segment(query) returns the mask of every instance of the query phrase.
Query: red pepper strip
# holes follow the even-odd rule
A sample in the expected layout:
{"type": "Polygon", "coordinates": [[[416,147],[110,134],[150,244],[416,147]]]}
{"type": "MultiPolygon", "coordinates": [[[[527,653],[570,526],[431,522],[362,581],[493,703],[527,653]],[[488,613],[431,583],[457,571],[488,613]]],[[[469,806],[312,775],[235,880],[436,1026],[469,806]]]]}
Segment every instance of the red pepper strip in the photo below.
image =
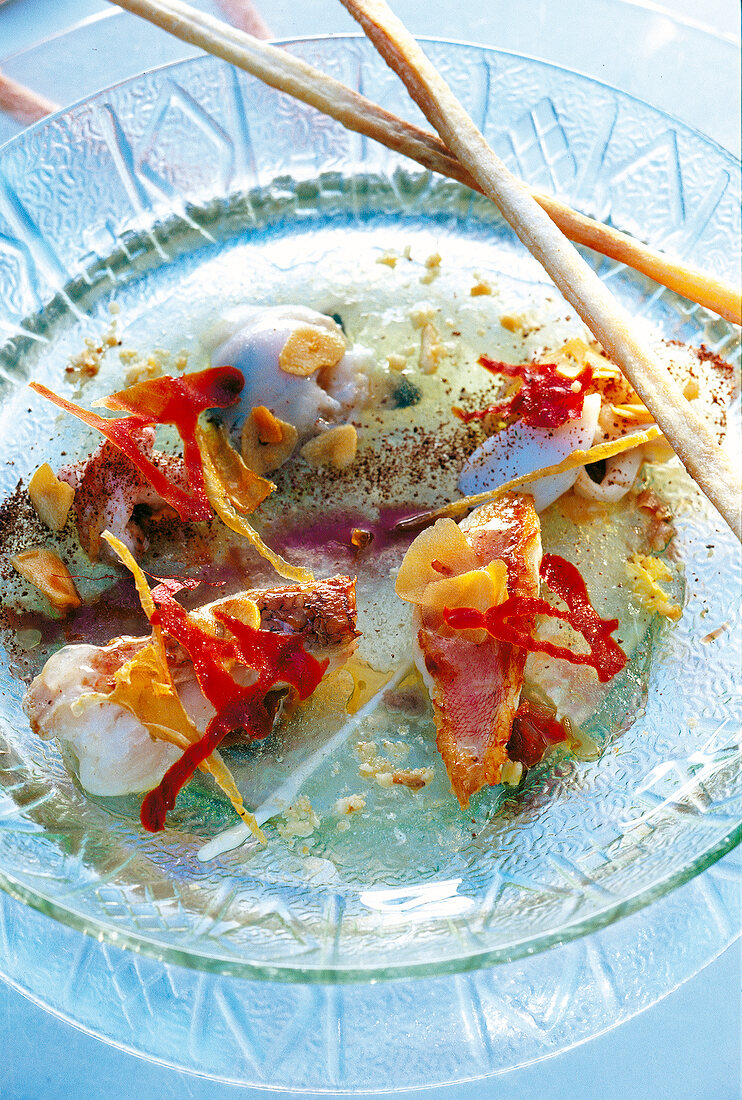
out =
{"type": "Polygon", "coordinates": [[[490,414],[495,414],[505,419],[520,417],[524,423],[536,427],[559,427],[571,419],[576,419],[581,416],[585,394],[592,381],[593,373],[591,366],[584,366],[574,379],[566,377],[559,372],[556,364],[508,364],[481,356],[478,362],[491,372],[522,379],[522,385],[511,398],[473,412],[466,412],[454,407],[454,414],[465,423],[483,419],[490,414]]]}
{"type": "Polygon", "coordinates": [[[237,639],[241,660],[259,673],[260,684],[271,686],[279,682],[286,682],[296,689],[299,698],[302,702],[312,694],[319,684],[329,664],[329,658],[320,661],[305,650],[301,636],[256,629],[216,608],[213,616],[225,625],[237,639]]]}
{"type": "Polygon", "coordinates": [[[618,627],[618,619],[603,620],[591,605],[585,584],[576,567],[558,555],[548,554],[542,558],[541,575],[553,592],[567,604],[568,610],[554,608],[542,598],[514,596],[482,613],[473,608],[444,609],[443,615],[445,622],[455,629],[485,628],[495,639],[518,646],[530,652],[540,652],[577,664],[589,665],[595,669],[601,682],[607,682],[625,666],[627,659],[622,649],[610,636],[618,627]],[[588,654],[578,654],[567,648],[536,639],[520,625],[524,619],[539,614],[559,619],[568,623],[585,638],[590,650],[588,654]]]}
{"type": "Polygon", "coordinates": [[[192,621],[185,610],[173,598],[166,583],[155,588],[160,605],[152,619],[153,625],[159,625],[189,652],[201,691],[217,711],[209,723],[201,740],[190,746],[179,760],[169,768],[159,785],[145,796],[141,809],[141,822],[148,831],[159,831],[164,827],[166,814],[173,806],[181,788],[191,777],[200,763],[214,751],[227,733],[241,727],[247,728],[257,740],[270,733],[271,716],[263,705],[263,697],[276,683],[285,682],[294,687],[302,700],[308,697],[320,682],[329,662],[321,662],[305,651],[300,637],[257,630],[225,614],[214,613],[234,634],[234,640],[218,639],[192,621]],[[236,661],[257,671],[257,680],[249,686],[239,685],[226,670],[226,662],[236,661]]]}
{"type": "Polygon", "coordinates": [[[208,408],[227,407],[237,402],[244,380],[242,374],[233,367],[212,369],[180,377],[164,377],[145,381],[104,399],[100,404],[112,409],[122,409],[133,414],[125,417],[106,418],[77,406],[35,381],[30,384],[36,392],[98,431],[129,458],[148,480],[153,489],[169,504],[174,507],[183,521],[197,521],[211,519],[213,512],[206,495],[200,453],[194,436],[198,416],[208,408]],[[175,485],[137,445],[134,435],[144,427],[154,424],[173,424],[184,443],[184,455],[189,491],[175,485]]]}
{"type": "Polygon", "coordinates": [[[211,408],[225,408],[235,404],[244,385],[244,376],[236,368],[225,366],[192,373],[177,377],[167,376],[146,380],[113,394],[98,403],[112,410],[121,410],[146,419],[150,423],[174,425],[184,445],[183,455],[189,486],[194,496],[207,511],[201,518],[210,518],[212,511],[205,490],[200,450],[196,438],[196,424],[201,413],[211,408]]]}
{"type": "Polygon", "coordinates": [[[199,580],[188,578],[166,578],[156,577],[159,583],[156,587],[151,590],[151,596],[156,603],[163,600],[168,596],[172,596],[183,590],[193,590],[198,587],[203,583],[199,580]]]}
{"type": "Polygon", "coordinates": [[[527,767],[532,767],[541,761],[550,747],[567,740],[567,731],[562,722],[557,721],[553,714],[525,700],[520,703],[513,722],[511,736],[507,744],[508,755],[511,760],[520,762],[527,767]]]}
{"type": "Polygon", "coordinates": [[[158,467],[139,449],[134,438],[136,433],[148,425],[147,421],[137,417],[117,418],[106,418],[75,405],[38,383],[32,382],[30,387],[68,413],[73,414],[89,426],[100,432],[115,446],[125,454],[145,476],[154,490],[169,504],[173,505],[183,521],[206,519],[212,515],[211,508],[205,514],[200,503],[194,500],[190,494],[172,483],[158,467]]]}

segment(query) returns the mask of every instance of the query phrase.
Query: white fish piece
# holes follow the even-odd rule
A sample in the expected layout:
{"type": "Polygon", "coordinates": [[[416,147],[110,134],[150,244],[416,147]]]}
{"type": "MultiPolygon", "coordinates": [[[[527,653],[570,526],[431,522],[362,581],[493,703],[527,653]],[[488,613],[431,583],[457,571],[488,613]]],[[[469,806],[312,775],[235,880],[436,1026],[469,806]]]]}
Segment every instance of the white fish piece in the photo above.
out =
{"type": "Polygon", "coordinates": [[[369,396],[368,373],[373,361],[371,353],[360,347],[349,347],[336,365],[322,369],[305,378],[288,373],[279,366],[279,357],[291,334],[298,329],[310,328],[344,338],[341,327],[331,318],[307,307],[289,305],[260,308],[246,308],[232,315],[231,321],[226,320],[219,335],[225,337],[212,353],[212,367],[232,365],[244,373],[245,383],[238,406],[225,411],[224,419],[227,424],[239,428],[253,407],[264,405],[277,417],[292,424],[302,438],[307,438],[330,424],[347,421],[369,396]]]}
{"type": "MultiPolygon", "coordinates": [[[[601,403],[600,393],[593,393],[584,397],[582,417],[570,420],[558,428],[533,427],[518,421],[489,437],[472,454],[463,466],[458,483],[459,490],[466,496],[496,488],[509,481],[543,467],[556,464],[578,449],[591,447],[597,427],[601,403]]],[[[575,470],[543,478],[528,484],[526,491],[534,497],[536,512],[541,512],[572,487],[579,471],[575,470]]]]}
{"type": "Polygon", "coordinates": [[[181,750],[166,741],[154,740],[143,725],[128,711],[116,704],[102,702],[94,698],[85,699],[85,695],[100,691],[109,671],[110,661],[104,650],[96,646],[82,644],[65,646],[51,656],[29,690],[24,705],[36,732],[45,741],[56,737],[75,757],[80,784],[91,794],[112,797],[151,789],[182,754],[181,750]]]}

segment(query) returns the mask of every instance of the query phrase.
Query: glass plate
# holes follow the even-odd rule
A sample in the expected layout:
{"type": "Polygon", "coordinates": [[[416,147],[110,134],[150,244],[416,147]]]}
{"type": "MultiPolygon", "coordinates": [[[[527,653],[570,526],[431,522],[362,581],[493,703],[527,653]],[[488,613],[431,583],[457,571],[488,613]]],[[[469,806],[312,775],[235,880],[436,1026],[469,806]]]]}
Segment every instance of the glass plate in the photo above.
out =
{"type": "MultiPolygon", "coordinates": [[[[642,911],[548,952],[464,974],[343,985],[266,983],[179,967],[96,941],[0,895],[0,974],[16,989],[77,1029],[64,1036],[83,1096],[120,1071],[135,1080],[165,1096],[185,1094],[191,1100],[223,1100],[251,1087],[288,1093],[381,1095],[457,1083],[456,1100],[503,1095],[528,1096],[553,1091],[551,1069],[543,1066],[538,1077],[511,1076],[498,1084],[490,1079],[555,1056],[630,1021],[718,956],[739,934],[742,847],[738,847],[711,868],[642,911]],[[122,1064],[82,1036],[79,1031],[157,1063],[148,1069],[122,1064]],[[199,1076],[175,1081],[165,1066],[199,1076]]],[[[602,1043],[591,1057],[617,1049],[620,1057],[631,1049],[626,1037],[616,1037],[610,1047],[602,1043]]],[[[583,1058],[587,1073],[596,1064],[583,1058]]]]}
{"type": "MultiPolygon", "coordinates": [[[[511,960],[600,927],[658,897],[708,865],[739,841],[741,812],[738,673],[739,546],[699,499],[679,511],[679,543],[686,570],[687,606],[679,627],[655,645],[647,703],[637,720],[597,762],[558,759],[535,776],[524,794],[499,806],[495,791],[482,796],[470,824],[442,810],[443,831],[425,838],[410,813],[400,830],[409,846],[403,858],[388,847],[387,825],[370,826],[363,848],[336,860],[333,838],[321,832],[308,859],[276,844],[260,855],[242,850],[204,866],[195,859],[199,844],[225,817],[217,806],[205,824],[200,801],[176,829],[152,839],[129,818],[80,795],[54,748],[30,735],[20,709],[23,684],[6,673],[0,727],[6,742],[0,808],[0,876],[5,889],[40,909],[101,938],[183,964],[244,976],[324,981],[437,973],[511,960]]],[[[313,265],[320,283],[329,262],[364,265],[390,238],[449,253],[469,277],[473,263],[543,294],[542,277],[486,202],[410,169],[408,164],[210,58],[202,58],[132,79],[29,131],[0,152],[0,262],[3,401],[0,416],[3,498],[47,456],[54,415],[26,415],[25,379],[32,375],[57,385],[65,358],[110,320],[109,303],[115,298],[132,330],[164,340],[174,327],[186,340],[200,307],[177,291],[248,257],[250,277],[260,272],[262,292],[313,265]],[[153,318],[153,308],[168,301],[169,316],[153,318]]],[[[628,96],[559,68],[493,50],[431,41],[429,51],[498,150],[527,181],[730,278],[734,276],[739,207],[735,160],[703,137],[628,96]]],[[[704,343],[729,359],[739,354],[731,327],[610,263],[597,264],[620,298],[668,338],[704,343]]],[[[398,85],[363,40],[351,38],[297,43],[292,49],[398,113],[410,112],[398,85]]]]}

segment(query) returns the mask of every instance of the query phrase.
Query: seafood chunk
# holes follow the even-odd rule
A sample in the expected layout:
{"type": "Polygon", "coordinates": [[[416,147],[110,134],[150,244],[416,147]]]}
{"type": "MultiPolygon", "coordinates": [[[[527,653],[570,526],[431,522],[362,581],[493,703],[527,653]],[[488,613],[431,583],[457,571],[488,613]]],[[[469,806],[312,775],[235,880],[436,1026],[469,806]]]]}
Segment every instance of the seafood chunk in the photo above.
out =
{"type": "Polygon", "coordinates": [[[239,429],[255,406],[266,406],[276,417],[293,425],[302,441],[331,424],[346,421],[368,396],[367,372],[371,361],[370,353],[360,348],[348,348],[341,327],[331,318],[303,306],[278,306],[263,308],[249,308],[238,312],[214,337],[223,339],[212,355],[212,366],[232,365],[246,377],[240,403],[225,414],[225,422],[239,429]]]}
{"type": "MultiPolygon", "coordinates": [[[[499,784],[508,757],[506,748],[523,685],[526,651],[490,637],[467,637],[465,631],[454,632],[444,625],[440,611],[429,612],[424,606],[414,612],[417,629],[416,662],[433,701],[437,733],[437,744],[461,807],[465,809],[471,796],[487,784],[499,784]]],[[[538,596],[541,553],[540,526],[531,497],[509,494],[480,508],[459,524],[467,543],[482,567],[499,560],[505,563],[509,595],[538,596]]]]}
{"type": "MultiPolygon", "coordinates": [[[[140,520],[143,514],[155,516],[170,508],[150,485],[145,476],[125,454],[108,441],[104,441],[88,458],[61,468],[57,476],[75,489],[74,508],[80,542],[90,558],[96,561],[100,553],[111,555],[106,546],[101,547],[101,533],[106,529],[121,540],[136,557],[140,557],[149,543],[140,520]]],[[[144,427],[138,434],[138,442],[143,453],[154,461],[166,476],[181,488],[187,488],[185,465],[181,457],[154,451],[155,427],[144,427]]]]}
{"type": "MultiPolygon", "coordinates": [[[[126,707],[100,699],[114,690],[115,674],[140,651],[151,644],[151,637],[121,637],[102,647],[83,645],[66,646],[52,656],[30,686],[23,704],[33,730],[44,739],[56,738],[75,756],[82,786],[92,794],[109,796],[146,791],[156,787],[169,767],[182,756],[182,750],[170,742],[153,738],[143,723],[126,707]]],[[[358,634],[356,629],[355,580],[339,576],[310,584],[279,586],[272,589],[248,591],[223,598],[192,612],[190,617],[218,635],[226,630],[213,614],[216,609],[247,623],[257,605],[262,630],[300,636],[307,650],[329,661],[328,670],[339,667],[354,651],[358,634]]],[[[168,664],[180,701],[192,722],[200,728],[216,713],[201,691],[189,654],[174,641],[168,641],[168,664]]],[[[262,703],[263,712],[271,724],[286,688],[278,683],[262,703]]],[[[246,685],[254,681],[257,673],[245,666],[233,674],[246,685]]]]}

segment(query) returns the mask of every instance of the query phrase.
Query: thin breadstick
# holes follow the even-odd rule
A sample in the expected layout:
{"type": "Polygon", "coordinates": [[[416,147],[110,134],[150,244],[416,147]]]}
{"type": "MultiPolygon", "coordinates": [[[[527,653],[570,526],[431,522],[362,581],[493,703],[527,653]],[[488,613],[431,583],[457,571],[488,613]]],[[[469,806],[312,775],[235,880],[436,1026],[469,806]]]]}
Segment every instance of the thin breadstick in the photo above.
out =
{"type": "Polygon", "coordinates": [[[0,72],[0,110],[9,115],[24,126],[30,125],[53,113],[59,109],[58,105],[0,72]]]}
{"type": "Polygon", "coordinates": [[[634,332],[628,313],[615,301],[605,285],[533,199],[527,188],[508,171],[412,36],[382,0],[341,0],[390,66],[396,71],[421,109],[458,160],[464,164],[499,209],[523,243],[539,262],[637,392],[689,473],[742,541],[742,499],[739,471],[716,442],[707,424],[695,411],[666,369],[644,348],[634,332]]]}
{"type": "Polygon", "coordinates": [[[218,0],[219,6],[228,21],[235,27],[260,39],[266,40],[275,37],[273,33],[254,4],[249,0],[218,0]]]}
{"type": "MultiPolygon", "coordinates": [[[[312,106],[354,132],[358,132],[414,160],[427,169],[456,180],[481,192],[481,186],[435,136],[401,119],[287,52],[269,45],[177,0],[110,0],[117,5],[152,22],[177,37],[231,63],[272,86],[312,106]]],[[[555,198],[533,191],[532,195],[568,238],[632,268],[736,324],[742,323],[742,291],[728,282],[685,265],[608,226],[580,214],[555,198]]]]}

